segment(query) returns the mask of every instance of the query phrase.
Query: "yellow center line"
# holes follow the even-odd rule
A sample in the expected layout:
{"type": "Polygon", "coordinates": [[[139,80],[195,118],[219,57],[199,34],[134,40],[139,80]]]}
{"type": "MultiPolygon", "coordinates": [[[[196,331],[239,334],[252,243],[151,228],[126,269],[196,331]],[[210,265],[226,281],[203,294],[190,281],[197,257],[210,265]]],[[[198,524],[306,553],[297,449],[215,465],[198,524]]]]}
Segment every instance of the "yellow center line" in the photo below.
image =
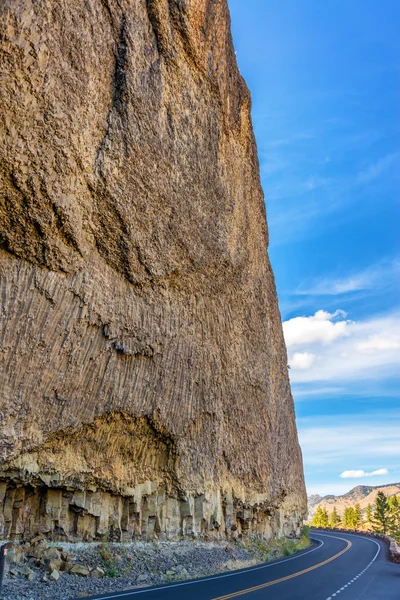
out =
{"type": "MultiPolygon", "coordinates": [[[[339,538],[335,536],[335,539],[339,539],[346,542],[347,546],[343,550],[326,560],[322,562],[303,570],[281,578],[256,586],[239,591],[212,599],[213,600],[226,600],[250,593],[291,579],[312,571],[325,565],[331,562],[339,557],[349,550],[352,545],[352,543],[347,540],[343,538],[339,538]]],[[[333,537],[332,535],[327,537],[333,537]]]]}

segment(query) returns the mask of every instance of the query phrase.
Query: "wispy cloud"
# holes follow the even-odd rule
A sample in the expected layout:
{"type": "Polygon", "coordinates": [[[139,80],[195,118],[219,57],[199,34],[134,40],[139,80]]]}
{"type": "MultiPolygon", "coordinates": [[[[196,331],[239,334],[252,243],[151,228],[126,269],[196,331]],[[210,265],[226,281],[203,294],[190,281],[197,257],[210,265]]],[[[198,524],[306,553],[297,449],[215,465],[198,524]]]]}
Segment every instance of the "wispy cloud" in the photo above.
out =
{"type": "Polygon", "coordinates": [[[385,468],[381,469],[378,469],[371,472],[366,472],[363,470],[347,470],[341,473],[340,477],[344,479],[349,478],[358,478],[356,479],[367,477],[379,476],[384,475],[388,475],[389,471],[385,468]]]}
{"type": "Polygon", "coordinates": [[[344,394],[348,395],[349,393],[348,387],[344,386],[343,387],[335,386],[321,386],[311,387],[307,385],[304,387],[300,385],[292,385],[292,390],[294,398],[297,400],[304,398],[309,398],[311,399],[316,397],[321,398],[328,396],[332,397],[334,396],[336,397],[344,394]]]}
{"type": "Polygon", "coordinates": [[[381,177],[399,158],[399,153],[391,153],[379,159],[358,173],[357,180],[358,183],[364,185],[370,183],[375,180],[381,177]]]}
{"type": "Polygon", "coordinates": [[[359,272],[353,273],[345,277],[339,278],[320,278],[314,281],[310,281],[303,286],[294,291],[295,295],[339,295],[366,290],[375,290],[393,286],[398,284],[398,279],[400,275],[400,259],[381,261],[359,272]]]}
{"type": "Polygon", "coordinates": [[[400,414],[396,412],[371,414],[367,417],[360,415],[335,415],[335,419],[330,418],[314,417],[310,419],[299,419],[298,424],[300,442],[303,452],[304,462],[307,469],[314,469],[319,466],[330,468],[345,467],[350,456],[352,461],[364,464],[368,463],[374,467],[376,462],[387,464],[389,460],[393,461],[400,452],[400,414]]]}
{"type": "Polygon", "coordinates": [[[321,410],[321,406],[330,406],[335,405],[345,399],[350,402],[357,402],[359,401],[368,402],[372,399],[373,402],[396,402],[399,395],[399,377],[394,367],[394,375],[391,377],[386,375],[381,379],[378,372],[376,379],[360,377],[354,377],[354,379],[346,379],[336,382],[331,382],[339,385],[331,385],[329,381],[292,381],[296,379],[291,366],[291,371],[292,383],[291,387],[293,396],[296,402],[307,402],[314,403],[315,409],[315,400],[319,401],[317,410],[321,410]]]}
{"type": "Polygon", "coordinates": [[[302,448],[308,493],[331,494],[343,494],[359,483],[362,484],[367,476],[370,484],[376,485],[389,483],[400,480],[397,458],[400,448],[400,413],[397,409],[388,411],[376,411],[369,414],[340,414],[325,416],[315,416],[298,419],[299,440],[302,448]],[[346,477],[340,476],[348,470],[349,456],[354,465],[369,465],[368,469],[355,469],[346,477]],[[383,470],[382,464],[386,465],[383,470]]]}
{"type": "MultiPolygon", "coordinates": [[[[372,184],[378,181],[382,195],[388,188],[392,190],[394,185],[398,190],[398,179],[396,175],[400,161],[400,153],[393,152],[382,157],[365,167],[343,172],[342,166],[330,161],[328,166],[320,160],[320,153],[315,155],[306,148],[299,146],[295,154],[284,145],[275,149],[273,164],[282,164],[279,174],[276,168],[264,173],[262,161],[261,168],[267,206],[269,210],[271,241],[272,246],[280,246],[301,239],[306,235],[320,235],[322,230],[326,230],[337,224],[337,220],[333,219],[333,215],[337,215],[342,220],[354,219],[354,208],[362,202],[364,212],[368,210],[376,210],[376,189],[372,184]],[[303,159],[305,153],[309,158],[303,159]]],[[[329,155],[334,155],[334,149],[328,148],[329,155]]]]}
{"type": "Polygon", "coordinates": [[[374,351],[391,350],[395,350],[400,349],[400,334],[386,332],[386,334],[381,334],[369,335],[367,339],[360,342],[356,346],[358,350],[363,351],[374,351]]]}

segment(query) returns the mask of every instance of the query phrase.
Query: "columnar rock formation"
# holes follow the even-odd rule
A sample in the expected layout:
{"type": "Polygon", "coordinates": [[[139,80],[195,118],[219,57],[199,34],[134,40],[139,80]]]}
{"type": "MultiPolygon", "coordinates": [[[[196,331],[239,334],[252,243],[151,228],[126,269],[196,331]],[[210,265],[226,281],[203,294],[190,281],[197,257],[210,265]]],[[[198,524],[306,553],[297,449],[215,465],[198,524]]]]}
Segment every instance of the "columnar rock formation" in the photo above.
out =
{"type": "Polygon", "coordinates": [[[267,254],[267,229],[250,113],[250,95],[236,65],[226,0],[4,0],[1,4],[1,151],[0,265],[1,317],[0,342],[0,536],[26,537],[39,531],[55,539],[130,539],[137,536],[275,534],[292,534],[297,532],[306,508],[301,456],[298,444],[285,349],[273,277],[267,254]]]}

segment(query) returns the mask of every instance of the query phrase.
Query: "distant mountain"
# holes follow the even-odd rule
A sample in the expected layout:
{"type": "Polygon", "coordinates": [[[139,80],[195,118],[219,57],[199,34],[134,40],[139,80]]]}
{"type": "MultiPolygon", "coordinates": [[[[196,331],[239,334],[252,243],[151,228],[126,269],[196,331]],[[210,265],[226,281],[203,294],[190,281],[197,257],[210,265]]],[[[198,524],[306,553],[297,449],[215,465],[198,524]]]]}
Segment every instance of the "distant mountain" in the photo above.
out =
{"type": "Polygon", "coordinates": [[[310,496],[309,495],[307,499],[308,501],[308,508],[309,510],[316,505],[323,499],[320,495],[316,494],[310,496]]]}
{"type": "Polygon", "coordinates": [[[369,504],[374,504],[377,495],[379,491],[383,491],[386,496],[400,495],[400,483],[394,483],[380,486],[376,486],[358,485],[345,494],[340,496],[328,495],[322,497],[317,494],[312,495],[308,497],[308,519],[311,520],[319,506],[327,509],[330,514],[334,506],[341,517],[346,507],[354,506],[358,502],[363,512],[369,504]]]}

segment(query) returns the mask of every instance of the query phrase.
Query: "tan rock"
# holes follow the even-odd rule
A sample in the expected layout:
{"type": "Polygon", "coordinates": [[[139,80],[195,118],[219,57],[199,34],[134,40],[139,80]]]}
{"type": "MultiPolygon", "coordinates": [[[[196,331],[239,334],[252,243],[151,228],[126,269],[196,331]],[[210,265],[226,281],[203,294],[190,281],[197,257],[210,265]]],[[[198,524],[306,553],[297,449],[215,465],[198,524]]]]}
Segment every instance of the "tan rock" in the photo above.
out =
{"type": "Polygon", "coordinates": [[[70,574],[84,577],[88,577],[90,575],[90,571],[89,570],[86,566],[78,564],[76,564],[69,570],[70,574]]]}
{"type": "Polygon", "coordinates": [[[60,570],[62,565],[63,564],[61,560],[57,560],[53,559],[49,560],[48,558],[44,563],[47,572],[51,573],[55,570],[60,570]]]}
{"type": "Polygon", "coordinates": [[[33,546],[35,546],[45,541],[43,535],[44,534],[39,534],[37,535],[31,539],[30,544],[33,546]]]}
{"type": "Polygon", "coordinates": [[[93,578],[103,578],[105,574],[105,571],[101,568],[97,566],[92,570],[90,572],[90,576],[93,578]]]}
{"type": "Polygon", "coordinates": [[[60,574],[58,570],[56,569],[55,569],[50,573],[49,578],[52,581],[58,581],[59,577],[60,579],[60,574]]]}
{"type": "Polygon", "coordinates": [[[39,553],[38,560],[41,566],[45,568],[49,573],[56,569],[59,570],[61,566],[62,562],[60,552],[56,549],[51,547],[46,549],[39,553]]]}
{"type": "Polygon", "coordinates": [[[61,551],[61,560],[65,562],[69,562],[73,561],[73,556],[71,553],[63,551],[61,551]]]}
{"type": "Polygon", "coordinates": [[[158,539],[162,536],[230,536],[232,522],[240,535],[291,534],[298,531],[306,506],[301,456],[297,437],[284,342],[272,270],[267,253],[268,236],[255,141],[250,117],[251,97],[236,64],[226,0],[151,1],[135,0],[71,0],[60,5],[52,0],[13,0],[0,10],[2,57],[0,164],[0,290],[2,298],[0,388],[0,461],[3,481],[0,526],[5,536],[42,533],[50,539],[158,539]]]}
{"type": "Polygon", "coordinates": [[[18,565],[22,564],[26,561],[25,560],[24,548],[20,546],[21,547],[17,547],[8,549],[7,557],[7,561],[9,564],[18,565]]]}
{"type": "Polygon", "coordinates": [[[33,581],[35,578],[35,573],[32,569],[27,566],[25,566],[21,571],[22,573],[28,580],[33,581]]]}
{"type": "Polygon", "coordinates": [[[69,561],[64,561],[62,562],[60,567],[60,571],[65,572],[70,572],[70,571],[74,565],[73,561],[71,560],[67,560],[69,561]]]}

